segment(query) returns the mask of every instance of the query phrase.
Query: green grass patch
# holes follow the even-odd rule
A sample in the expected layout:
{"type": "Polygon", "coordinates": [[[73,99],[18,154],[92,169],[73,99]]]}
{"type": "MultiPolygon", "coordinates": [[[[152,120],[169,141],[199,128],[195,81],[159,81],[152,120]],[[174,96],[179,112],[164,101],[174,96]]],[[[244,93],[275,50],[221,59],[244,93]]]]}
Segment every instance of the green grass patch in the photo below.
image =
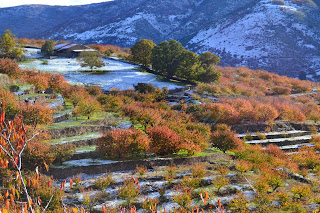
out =
{"type": "Polygon", "coordinates": [[[95,145],[93,146],[83,146],[76,148],[76,153],[78,153],[91,152],[96,151],[96,146],[95,145]]]}
{"type": "Polygon", "coordinates": [[[71,121],[65,121],[57,123],[55,123],[48,127],[48,129],[59,129],[71,127],[82,126],[94,126],[96,125],[92,125],[84,124],[83,121],[79,120],[73,120],[71,121]]]}

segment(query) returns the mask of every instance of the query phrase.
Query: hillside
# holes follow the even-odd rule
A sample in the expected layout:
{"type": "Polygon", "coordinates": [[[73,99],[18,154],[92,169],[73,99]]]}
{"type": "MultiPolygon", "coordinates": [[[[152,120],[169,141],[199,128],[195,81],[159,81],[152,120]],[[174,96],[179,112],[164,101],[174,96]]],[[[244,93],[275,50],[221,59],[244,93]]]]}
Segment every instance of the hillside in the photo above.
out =
{"type": "Polygon", "coordinates": [[[296,1],[248,0],[240,1],[222,0],[218,1],[206,0],[197,1],[193,0],[175,1],[136,0],[138,1],[116,0],[115,1],[89,5],[69,7],[34,5],[6,8],[0,8],[0,32],[9,28],[20,37],[24,37],[64,39],[84,43],[108,43],[123,46],[131,46],[138,40],[144,38],[151,39],[157,42],[172,39],[180,41],[189,49],[199,53],[207,50],[217,53],[222,59],[223,65],[240,66],[248,66],[255,69],[263,69],[283,75],[297,77],[301,71],[306,71],[309,79],[320,80],[315,73],[320,72],[320,14],[319,1],[296,1]]]}

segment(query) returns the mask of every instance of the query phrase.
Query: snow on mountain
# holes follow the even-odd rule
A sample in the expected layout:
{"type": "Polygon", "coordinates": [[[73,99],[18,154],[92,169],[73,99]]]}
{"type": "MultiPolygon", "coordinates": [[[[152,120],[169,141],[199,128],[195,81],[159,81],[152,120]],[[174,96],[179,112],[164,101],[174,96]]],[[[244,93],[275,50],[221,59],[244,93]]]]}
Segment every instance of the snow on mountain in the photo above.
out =
{"type": "Polygon", "coordinates": [[[0,31],[10,28],[21,37],[25,36],[46,38],[61,39],[84,43],[106,43],[129,47],[142,38],[151,39],[156,43],[166,40],[175,39],[183,43],[185,47],[198,53],[206,51],[211,51],[219,55],[222,59],[222,65],[241,66],[247,66],[257,69],[264,69],[281,74],[296,77],[303,71],[307,72],[309,78],[320,79],[317,75],[320,71],[320,2],[315,0],[243,0],[239,1],[229,0],[115,0],[115,1],[89,5],[68,7],[36,6],[26,6],[7,8],[0,8],[0,31]]]}

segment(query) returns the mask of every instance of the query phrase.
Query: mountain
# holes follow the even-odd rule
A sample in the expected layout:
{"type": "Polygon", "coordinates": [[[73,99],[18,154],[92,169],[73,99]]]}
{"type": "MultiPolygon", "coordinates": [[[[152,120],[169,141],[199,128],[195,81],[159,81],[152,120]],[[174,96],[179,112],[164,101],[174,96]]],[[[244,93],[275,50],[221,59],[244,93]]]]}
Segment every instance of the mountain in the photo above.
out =
{"type": "Polygon", "coordinates": [[[211,51],[219,55],[222,59],[222,66],[248,66],[255,69],[263,69],[280,74],[296,77],[303,71],[307,73],[308,78],[320,80],[320,40],[320,0],[244,0],[238,1],[230,0],[115,0],[103,3],[79,6],[56,6],[32,5],[4,8],[0,8],[0,33],[8,28],[20,37],[64,39],[70,41],[85,43],[105,43],[119,45],[125,47],[131,46],[138,40],[144,38],[151,39],[156,43],[166,40],[175,39],[181,42],[187,48],[198,53],[206,51],[211,51]]]}

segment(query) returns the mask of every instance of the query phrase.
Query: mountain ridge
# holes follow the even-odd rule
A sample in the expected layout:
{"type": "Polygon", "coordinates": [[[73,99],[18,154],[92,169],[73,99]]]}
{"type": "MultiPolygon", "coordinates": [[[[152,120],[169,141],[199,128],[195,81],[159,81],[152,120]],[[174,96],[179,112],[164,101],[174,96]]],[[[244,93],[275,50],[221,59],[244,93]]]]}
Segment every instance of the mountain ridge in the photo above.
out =
{"type": "Polygon", "coordinates": [[[82,43],[108,43],[126,47],[131,46],[141,38],[151,39],[156,43],[166,40],[174,39],[180,41],[187,48],[198,53],[206,51],[211,51],[219,55],[222,59],[222,66],[247,66],[254,69],[263,69],[283,75],[297,77],[302,72],[306,72],[309,79],[320,80],[320,27],[320,10],[318,1],[274,0],[245,0],[241,1],[225,0],[180,0],[138,0],[134,1],[124,0],[116,0],[107,2],[80,6],[55,6],[33,5],[4,8],[0,8],[0,32],[8,28],[20,37],[49,38],[60,40],[67,40],[82,43]]]}

